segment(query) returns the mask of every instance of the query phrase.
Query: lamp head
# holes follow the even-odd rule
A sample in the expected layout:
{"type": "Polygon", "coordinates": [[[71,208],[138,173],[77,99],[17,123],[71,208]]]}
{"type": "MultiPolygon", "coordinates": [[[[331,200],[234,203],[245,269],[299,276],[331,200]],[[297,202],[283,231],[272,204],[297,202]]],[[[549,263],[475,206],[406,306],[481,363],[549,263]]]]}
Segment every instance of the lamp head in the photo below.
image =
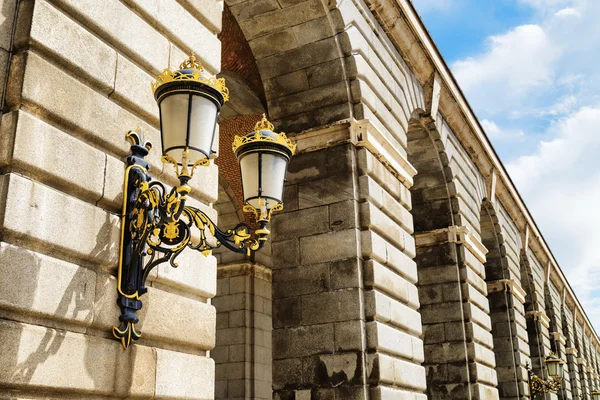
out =
{"type": "Polygon", "coordinates": [[[160,74],[152,84],[155,99],[159,107],[163,161],[183,167],[180,175],[189,175],[188,166],[208,165],[213,154],[212,148],[218,116],[222,106],[229,98],[229,92],[225,84],[224,78],[216,78],[207,72],[193,53],[180,65],[180,69],[173,71],[167,68],[160,74]]]}
{"type": "Polygon", "coordinates": [[[242,178],[242,184],[244,203],[244,210],[254,212],[259,221],[268,221],[272,211],[282,210],[283,198],[283,191],[287,166],[291,157],[295,152],[296,147],[284,133],[276,133],[273,126],[263,113],[263,118],[254,127],[253,131],[244,136],[235,136],[233,144],[233,150],[239,162],[242,178]]]}

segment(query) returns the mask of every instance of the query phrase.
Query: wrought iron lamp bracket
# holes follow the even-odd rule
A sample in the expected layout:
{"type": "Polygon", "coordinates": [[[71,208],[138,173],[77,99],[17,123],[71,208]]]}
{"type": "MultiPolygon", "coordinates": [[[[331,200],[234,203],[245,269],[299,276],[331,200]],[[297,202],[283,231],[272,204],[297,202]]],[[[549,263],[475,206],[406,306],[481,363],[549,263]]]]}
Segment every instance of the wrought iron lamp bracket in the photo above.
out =
{"type": "Polygon", "coordinates": [[[187,173],[179,175],[180,185],[168,190],[161,182],[153,181],[149,173],[149,166],[145,158],[152,147],[151,143],[144,140],[140,130],[127,132],[127,137],[131,142],[131,153],[127,158],[127,167],[125,172],[123,210],[121,217],[120,255],[118,269],[118,304],[121,311],[120,326],[113,326],[113,334],[122,344],[125,349],[140,338],[141,334],[134,326],[140,322],[136,312],[142,308],[140,297],[147,292],[146,281],[151,271],[160,264],[168,262],[173,268],[178,266],[176,259],[186,247],[199,251],[207,257],[213,249],[223,246],[232,251],[249,255],[263,247],[269,233],[266,227],[269,219],[258,219],[259,228],[253,233],[249,225],[242,223],[229,230],[222,230],[200,209],[186,205],[187,196],[192,190],[187,184],[192,175],[187,173]]]}
{"type": "Polygon", "coordinates": [[[532,400],[538,393],[543,393],[556,392],[560,390],[562,383],[562,379],[557,377],[546,380],[536,375],[527,363],[526,368],[528,373],[530,393],[532,400]]]}

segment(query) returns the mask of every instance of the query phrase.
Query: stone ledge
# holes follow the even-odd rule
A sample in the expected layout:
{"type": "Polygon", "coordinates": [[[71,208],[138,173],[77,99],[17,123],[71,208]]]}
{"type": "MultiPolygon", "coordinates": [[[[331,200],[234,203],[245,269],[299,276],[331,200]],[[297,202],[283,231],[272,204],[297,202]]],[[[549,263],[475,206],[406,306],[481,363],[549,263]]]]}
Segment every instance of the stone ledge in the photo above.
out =
{"type": "Polygon", "coordinates": [[[513,294],[521,304],[525,304],[526,292],[515,280],[511,279],[504,279],[491,282],[487,282],[488,293],[507,291],[513,294]]]}
{"type": "Polygon", "coordinates": [[[469,228],[465,226],[451,226],[449,227],[415,234],[415,238],[417,247],[423,247],[432,246],[444,243],[452,243],[461,244],[465,246],[481,263],[485,263],[488,250],[475,235],[471,232],[469,228]]]}
{"type": "Polygon", "coordinates": [[[582,365],[585,367],[586,365],[587,367],[587,361],[586,359],[582,357],[578,357],[576,360],[577,364],[582,365]]]}
{"type": "Polygon", "coordinates": [[[565,350],[566,354],[569,355],[574,355],[572,356],[577,357],[578,353],[577,349],[573,347],[567,347],[565,350]]]}
{"type": "Polygon", "coordinates": [[[566,336],[559,332],[550,332],[550,337],[557,342],[563,345],[563,346],[566,345],[566,336]]]}
{"type": "Polygon", "coordinates": [[[313,151],[343,143],[351,143],[358,147],[363,147],[367,149],[397,178],[409,189],[413,184],[413,178],[417,172],[415,168],[408,161],[404,155],[396,150],[385,137],[367,118],[359,121],[353,120],[343,120],[325,127],[315,129],[299,133],[293,137],[298,147],[298,153],[313,151]]]}
{"type": "Polygon", "coordinates": [[[549,318],[544,311],[530,311],[526,313],[526,318],[531,318],[536,321],[539,321],[544,327],[549,328],[550,326],[550,320],[549,318]]]}
{"type": "Polygon", "coordinates": [[[217,266],[217,279],[223,279],[238,276],[247,276],[259,278],[267,282],[272,282],[272,270],[269,268],[261,264],[250,262],[243,262],[239,263],[227,264],[217,266]]]}

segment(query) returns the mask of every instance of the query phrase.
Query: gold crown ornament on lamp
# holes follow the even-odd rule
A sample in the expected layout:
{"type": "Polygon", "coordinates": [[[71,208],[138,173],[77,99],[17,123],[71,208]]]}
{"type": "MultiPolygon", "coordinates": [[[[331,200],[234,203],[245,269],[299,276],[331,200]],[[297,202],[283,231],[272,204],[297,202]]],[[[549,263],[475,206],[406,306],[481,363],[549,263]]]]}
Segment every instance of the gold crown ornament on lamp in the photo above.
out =
{"type": "Polygon", "coordinates": [[[282,197],[287,165],[296,148],[283,133],[276,133],[272,124],[264,117],[248,135],[235,139],[234,150],[241,170],[245,209],[249,207],[257,214],[258,229],[254,231],[244,222],[229,230],[222,230],[202,210],[185,204],[192,187],[188,185],[196,168],[209,165],[215,154],[212,150],[219,112],[230,96],[224,79],[210,76],[193,53],[174,71],[166,68],[151,86],[159,108],[163,162],[174,166],[180,184],[169,190],[160,182],[151,179],[149,164],[145,159],[153,145],[144,139],[141,130],[129,131],[126,136],[131,143],[131,153],[127,158],[124,187],[125,191],[121,221],[120,255],[118,269],[118,303],[121,310],[120,325],[113,327],[113,334],[126,348],[142,336],[135,326],[140,320],[135,313],[143,307],[140,298],[147,290],[145,284],[150,272],[163,262],[177,268],[176,258],[187,249],[196,250],[207,256],[214,249],[222,246],[232,251],[248,255],[261,249],[270,233],[267,228],[272,212],[283,209],[282,197]]]}

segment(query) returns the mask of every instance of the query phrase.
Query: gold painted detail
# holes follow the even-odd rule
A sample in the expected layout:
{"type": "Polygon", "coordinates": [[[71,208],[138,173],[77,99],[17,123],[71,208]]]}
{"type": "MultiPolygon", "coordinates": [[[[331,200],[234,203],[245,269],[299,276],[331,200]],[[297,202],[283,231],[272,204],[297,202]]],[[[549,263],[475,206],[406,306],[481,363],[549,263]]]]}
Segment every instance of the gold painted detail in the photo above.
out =
{"type": "Polygon", "coordinates": [[[192,164],[194,165],[189,166],[189,150],[190,149],[186,148],[183,153],[181,164],[173,157],[168,155],[163,155],[161,159],[162,163],[167,164],[171,164],[174,166],[176,173],[178,177],[186,177],[190,178],[193,177],[196,168],[200,166],[210,166],[210,159],[202,159],[197,161],[192,164]]]}
{"type": "Polygon", "coordinates": [[[272,216],[272,213],[284,210],[283,209],[283,203],[278,203],[273,206],[269,209],[267,209],[262,202],[262,198],[258,198],[260,210],[251,205],[247,204],[243,206],[243,211],[246,212],[253,213],[257,221],[264,221],[269,222],[272,216]]]}
{"type": "Polygon", "coordinates": [[[141,128],[138,126],[135,130],[131,130],[126,133],[126,139],[129,140],[132,145],[139,145],[145,147],[149,152],[153,146],[149,140],[145,138],[144,134],[141,128]]]}
{"type": "Polygon", "coordinates": [[[116,339],[120,340],[122,345],[125,350],[134,342],[138,340],[141,336],[141,332],[136,331],[134,322],[123,322],[123,325],[120,327],[113,326],[112,331],[113,335],[116,339]]]}
{"type": "Polygon", "coordinates": [[[274,126],[271,122],[270,123],[266,117],[266,114],[262,113],[262,119],[256,123],[253,129],[255,131],[266,130],[270,131],[274,131],[274,126]]]}
{"type": "Polygon", "coordinates": [[[233,142],[232,148],[235,153],[240,146],[256,142],[264,142],[280,144],[290,149],[292,155],[295,153],[296,147],[284,132],[278,133],[274,132],[275,136],[266,136],[261,133],[261,130],[264,130],[273,132],[274,126],[266,118],[265,113],[262,119],[255,126],[253,131],[255,135],[238,136],[236,135],[233,142]]]}
{"type": "Polygon", "coordinates": [[[189,58],[180,64],[180,70],[176,71],[166,68],[156,79],[156,81],[151,83],[153,93],[162,85],[170,82],[181,81],[191,81],[198,82],[213,88],[222,94],[224,101],[229,101],[229,90],[226,86],[225,79],[211,76],[204,68],[193,52],[192,52],[189,58]],[[181,70],[192,70],[192,73],[182,73],[181,70]]]}

